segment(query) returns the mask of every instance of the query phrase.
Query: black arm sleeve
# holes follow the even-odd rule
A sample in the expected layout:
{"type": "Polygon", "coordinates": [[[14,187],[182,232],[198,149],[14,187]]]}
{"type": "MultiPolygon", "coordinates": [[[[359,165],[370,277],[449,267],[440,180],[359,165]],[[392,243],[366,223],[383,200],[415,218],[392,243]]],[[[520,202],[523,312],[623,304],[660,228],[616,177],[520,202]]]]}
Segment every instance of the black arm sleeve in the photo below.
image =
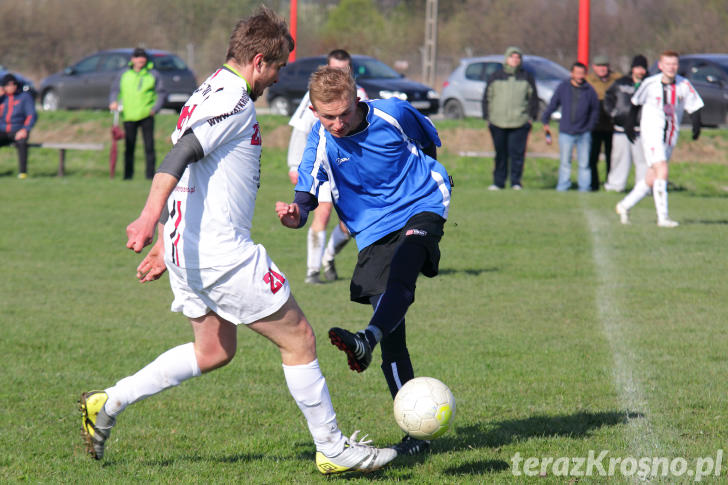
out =
{"type": "Polygon", "coordinates": [[[318,199],[314,196],[308,192],[296,191],[294,198],[294,203],[298,204],[301,218],[298,227],[303,227],[306,223],[309,212],[315,209],[318,205],[318,199]]]}
{"type": "Polygon", "coordinates": [[[186,168],[190,164],[198,161],[204,157],[204,152],[199,141],[192,130],[188,129],[168,153],[156,172],[161,173],[166,173],[180,179],[186,168]]]}
{"type": "Polygon", "coordinates": [[[700,135],[701,129],[701,116],[702,108],[690,114],[692,125],[692,135],[693,133],[692,139],[697,140],[700,135]]]}

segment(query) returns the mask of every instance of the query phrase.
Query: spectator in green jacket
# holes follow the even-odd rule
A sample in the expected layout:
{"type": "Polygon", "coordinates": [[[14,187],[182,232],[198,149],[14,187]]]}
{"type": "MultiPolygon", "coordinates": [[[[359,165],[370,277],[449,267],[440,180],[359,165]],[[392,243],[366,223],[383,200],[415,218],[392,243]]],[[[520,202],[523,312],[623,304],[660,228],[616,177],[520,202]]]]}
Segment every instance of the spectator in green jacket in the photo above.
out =
{"type": "Polygon", "coordinates": [[[154,68],[145,50],[141,48],[137,48],[133,51],[128,70],[122,71],[111,87],[109,108],[113,111],[120,109],[125,133],[125,150],[124,179],[132,179],[134,171],[134,153],[138,128],[141,127],[145,147],[146,169],[146,179],[152,179],[155,173],[156,159],[154,145],[154,115],[158,113],[164,103],[166,95],[160,75],[154,68]]]}
{"type": "Polygon", "coordinates": [[[533,76],[522,67],[522,51],[517,47],[510,47],[506,50],[503,68],[494,72],[488,79],[482,102],[483,118],[488,120],[495,150],[495,160],[493,174],[493,184],[487,188],[491,190],[499,190],[505,187],[508,169],[508,158],[511,162],[510,179],[511,189],[522,190],[521,178],[524,164],[527,138],[531,128],[531,121],[536,119],[538,115],[539,100],[537,94],[537,90],[533,76]]]}

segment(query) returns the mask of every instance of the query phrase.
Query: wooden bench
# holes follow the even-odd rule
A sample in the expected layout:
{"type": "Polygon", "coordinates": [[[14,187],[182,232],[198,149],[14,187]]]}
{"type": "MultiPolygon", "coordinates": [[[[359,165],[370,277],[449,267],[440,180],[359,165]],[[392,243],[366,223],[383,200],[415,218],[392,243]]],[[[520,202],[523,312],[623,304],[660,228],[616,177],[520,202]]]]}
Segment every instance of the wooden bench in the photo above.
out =
{"type": "Polygon", "coordinates": [[[92,150],[99,151],[104,149],[104,144],[100,143],[78,143],[56,142],[44,142],[40,143],[29,143],[28,147],[52,149],[59,149],[59,164],[57,176],[61,177],[65,175],[65,158],[67,150],[92,150]]]}

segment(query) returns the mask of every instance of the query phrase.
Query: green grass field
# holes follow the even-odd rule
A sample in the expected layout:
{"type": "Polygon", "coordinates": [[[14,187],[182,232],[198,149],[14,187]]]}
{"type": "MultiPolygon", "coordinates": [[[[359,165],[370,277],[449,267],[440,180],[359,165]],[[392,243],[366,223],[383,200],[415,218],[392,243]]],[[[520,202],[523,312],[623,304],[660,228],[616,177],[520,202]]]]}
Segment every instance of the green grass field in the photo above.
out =
{"type": "MultiPolygon", "coordinates": [[[[486,192],[492,160],[459,157],[447,146],[440,157],[457,181],[442,246],[441,276],[418,281],[417,300],[408,314],[409,344],[417,374],[438,377],[450,386],[458,403],[453,429],[432,444],[432,454],[396,460],[390,467],[371,474],[324,478],[315,470],[313,446],[304,421],[285,386],[277,349],[252,332],[240,329],[238,354],[229,366],[127,408],[117,423],[102,463],[84,454],[77,403],[81,391],[106,387],[147,364],[166,349],[192,339],[186,318],[170,312],[171,294],[167,278],[142,286],[133,278],[140,256],[125,249],[125,226],[139,214],[148,190],[139,149],[135,181],[109,180],[106,152],[69,153],[66,178],[55,178],[57,152],[48,150],[31,151],[30,179],[17,181],[14,149],[0,149],[0,269],[0,354],[0,483],[294,483],[355,482],[438,484],[463,483],[639,483],[616,463],[615,476],[559,476],[558,463],[608,452],[601,464],[607,472],[611,458],[684,458],[684,474],[652,477],[651,483],[691,482],[727,444],[728,400],[723,384],[728,371],[728,285],[725,246],[728,236],[727,166],[708,162],[671,164],[670,215],[682,224],[675,230],[658,230],[651,198],[636,207],[631,226],[621,226],[613,210],[619,194],[555,193],[556,160],[528,159],[523,191],[486,192]],[[513,475],[517,457],[540,459],[534,476],[513,475]]],[[[275,201],[293,198],[286,174],[284,149],[265,148],[265,135],[287,120],[263,115],[262,182],[254,224],[254,240],[263,244],[291,281],[293,291],[317,333],[320,360],[343,431],[361,429],[381,445],[395,444],[402,437],[392,417],[391,399],[377,364],[361,375],[349,371],[343,355],[327,342],[326,331],[333,324],[358,330],[369,320],[370,308],[348,301],[348,280],[357,254],[352,244],[336,262],[343,280],[317,287],[304,285],[306,232],[283,229],[272,211],[275,201]]],[[[106,133],[108,114],[78,112],[47,114],[42,122],[65,124],[81,139],[86,131],[106,133]]],[[[160,116],[157,127],[160,161],[175,117],[160,116]]],[[[727,481],[728,456],[719,475],[702,478],[707,483],[727,481]]],[[[461,125],[443,121],[443,132],[461,125]]]]}

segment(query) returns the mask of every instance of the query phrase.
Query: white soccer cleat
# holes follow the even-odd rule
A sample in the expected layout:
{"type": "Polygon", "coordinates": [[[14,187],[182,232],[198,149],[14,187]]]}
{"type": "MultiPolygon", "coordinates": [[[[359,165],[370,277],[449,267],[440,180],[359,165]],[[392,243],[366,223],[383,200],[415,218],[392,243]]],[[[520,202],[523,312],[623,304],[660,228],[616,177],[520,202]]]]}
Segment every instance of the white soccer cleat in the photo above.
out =
{"type": "Polygon", "coordinates": [[[629,215],[629,210],[623,206],[621,202],[616,205],[615,210],[618,215],[619,215],[621,224],[630,224],[629,215]]]}
{"type": "Polygon", "coordinates": [[[663,228],[674,228],[680,225],[677,221],[675,221],[667,218],[658,221],[657,226],[663,228]]]}
{"type": "Polygon", "coordinates": [[[365,441],[367,435],[363,436],[360,441],[356,441],[357,435],[359,431],[355,431],[350,438],[346,438],[345,446],[343,451],[334,457],[328,457],[321,452],[316,452],[316,464],[319,471],[323,474],[336,474],[351,471],[355,471],[368,472],[376,470],[384,466],[393,460],[397,455],[397,451],[391,448],[377,448],[370,446],[371,440],[365,441]]]}

